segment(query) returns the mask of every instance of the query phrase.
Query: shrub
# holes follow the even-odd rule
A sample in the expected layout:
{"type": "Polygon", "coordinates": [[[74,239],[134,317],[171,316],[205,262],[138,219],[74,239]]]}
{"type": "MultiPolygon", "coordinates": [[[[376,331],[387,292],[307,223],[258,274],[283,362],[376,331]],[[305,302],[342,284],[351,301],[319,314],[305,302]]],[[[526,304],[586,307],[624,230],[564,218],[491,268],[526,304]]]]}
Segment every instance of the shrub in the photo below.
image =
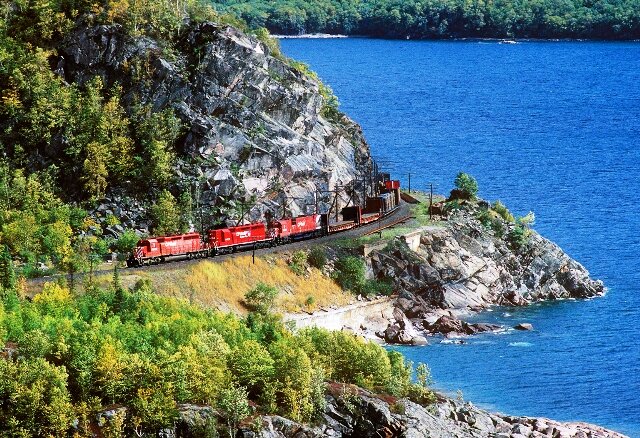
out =
{"type": "Polygon", "coordinates": [[[491,209],[494,211],[503,219],[507,222],[511,223],[515,223],[515,219],[513,215],[502,202],[498,200],[493,203],[491,209]]]}
{"type": "Polygon", "coordinates": [[[245,294],[245,302],[250,309],[259,313],[266,314],[270,312],[275,304],[275,300],[278,294],[278,290],[274,287],[261,282],[256,287],[245,294]]]}
{"type": "Polygon", "coordinates": [[[420,363],[416,369],[416,383],[412,385],[409,391],[409,398],[417,403],[424,405],[434,403],[436,399],[435,393],[430,389],[430,385],[432,385],[433,381],[431,377],[431,372],[429,368],[426,364],[420,363]]]}
{"type": "Polygon", "coordinates": [[[293,253],[293,254],[289,263],[290,268],[295,274],[300,276],[304,274],[307,266],[307,254],[303,251],[297,251],[293,253]]]}
{"type": "Polygon", "coordinates": [[[247,392],[245,388],[232,386],[222,390],[220,400],[218,405],[222,412],[227,423],[228,432],[230,438],[234,437],[239,422],[250,414],[250,411],[247,392]]]}
{"type": "Polygon", "coordinates": [[[509,245],[513,250],[518,251],[522,250],[528,243],[531,235],[531,230],[528,228],[534,223],[535,219],[534,213],[530,212],[526,216],[517,218],[515,226],[511,229],[507,235],[507,241],[509,245]]]}
{"type": "Polygon", "coordinates": [[[361,290],[361,293],[366,296],[377,296],[381,295],[388,296],[393,293],[393,282],[388,279],[376,280],[375,278],[370,280],[366,280],[361,290]]]}
{"type": "Polygon", "coordinates": [[[327,260],[326,252],[323,247],[317,246],[311,249],[307,257],[307,260],[310,266],[314,267],[318,269],[323,269],[326,264],[327,260]]]}
{"type": "Polygon", "coordinates": [[[136,246],[140,238],[135,232],[134,230],[128,229],[123,232],[113,244],[113,249],[119,253],[120,258],[126,258],[133,250],[136,246]]]}
{"type": "Polygon", "coordinates": [[[476,198],[478,191],[478,185],[476,179],[467,173],[459,172],[455,179],[454,184],[458,192],[457,196],[453,196],[453,191],[452,194],[452,198],[468,199],[472,200],[476,198]]]}
{"type": "Polygon", "coordinates": [[[357,257],[351,256],[346,256],[338,259],[335,264],[335,269],[331,277],[345,290],[349,290],[355,293],[360,293],[363,289],[365,285],[365,266],[364,261],[357,257]]]}

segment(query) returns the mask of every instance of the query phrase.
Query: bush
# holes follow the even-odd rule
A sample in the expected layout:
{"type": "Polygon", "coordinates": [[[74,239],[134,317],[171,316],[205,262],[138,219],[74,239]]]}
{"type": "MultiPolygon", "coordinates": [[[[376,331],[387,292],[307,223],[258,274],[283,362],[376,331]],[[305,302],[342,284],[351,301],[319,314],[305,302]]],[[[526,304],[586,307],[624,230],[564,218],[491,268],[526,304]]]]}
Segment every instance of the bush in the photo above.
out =
{"type": "Polygon", "coordinates": [[[118,253],[121,258],[127,258],[136,246],[140,238],[134,230],[128,229],[123,232],[120,236],[113,244],[113,249],[118,253]]]}
{"type": "Polygon", "coordinates": [[[511,229],[507,235],[507,242],[512,249],[516,251],[521,251],[529,242],[531,231],[529,227],[534,223],[535,219],[534,213],[530,212],[526,216],[517,218],[515,226],[511,229]]]}
{"type": "Polygon", "coordinates": [[[303,275],[307,267],[307,254],[303,251],[297,251],[293,253],[293,254],[289,263],[289,266],[294,273],[299,276],[303,275]]]}
{"type": "Polygon", "coordinates": [[[508,210],[506,206],[498,200],[496,201],[495,201],[491,208],[494,211],[503,219],[507,222],[511,223],[515,223],[515,219],[512,213],[508,210]]]}
{"type": "Polygon", "coordinates": [[[270,312],[275,304],[275,300],[278,294],[278,290],[274,287],[263,283],[258,283],[257,287],[246,293],[244,298],[247,305],[250,309],[259,313],[266,314],[270,312]]]}
{"type": "Polygon", "coordinates": [[[456,198],[467,199],[471,200],[476,199],[478,191],[478,185],[476,179],[470,175],[466,173],[460,172],[456,177],[454,183],[457,190],[456,196],[453,196],[455,191],[452,191],[452,198],[456,198]]]}
{"type": "Polygon", "coordinates": [[[373,279],[369,280],[366,280],[361,292],[364,296],[377,296],[381,295],[388,296],[393,293],[393,283],[390,279],[386,279],[378,280],[373,279]]]}
{"type": "Polygon", "coordinates": [[[346,256],[338,259],[335,264],[335,269],[331,277],[345,290],[349,290],[355,293],[361,293],[365,285],[365,266],[364,261],[357,257],[351,256],[346,256]]]}
{"type": "Polygon", "coordinates": [[[327,258],[326,253],[323,247],[317,246],[311,249],[307,257],[307,260],[310,266],[314,267],[318,269],[323,269],[327,262],[327,258]]]}

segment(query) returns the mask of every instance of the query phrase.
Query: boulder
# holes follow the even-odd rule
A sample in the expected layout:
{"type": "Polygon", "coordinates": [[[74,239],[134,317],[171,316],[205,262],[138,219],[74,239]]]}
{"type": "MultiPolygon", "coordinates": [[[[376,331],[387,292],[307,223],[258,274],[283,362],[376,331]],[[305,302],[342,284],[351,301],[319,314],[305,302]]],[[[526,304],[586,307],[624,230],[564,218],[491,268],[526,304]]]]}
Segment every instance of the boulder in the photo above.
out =
{"type": "Polygon", "coordinates": [[[423,336],[414,336],[411,340],[411,344],[415,346],[421,346],[428,345],[428,343],[427,339],[423,336]]]}
{"type": "Polygon", "coordinates": [[[533,328],[532,324],[528,323],[520,323],[515,326],[514,325],[514,329],[524,331],[529,331],[533,330],[533,328]]]}

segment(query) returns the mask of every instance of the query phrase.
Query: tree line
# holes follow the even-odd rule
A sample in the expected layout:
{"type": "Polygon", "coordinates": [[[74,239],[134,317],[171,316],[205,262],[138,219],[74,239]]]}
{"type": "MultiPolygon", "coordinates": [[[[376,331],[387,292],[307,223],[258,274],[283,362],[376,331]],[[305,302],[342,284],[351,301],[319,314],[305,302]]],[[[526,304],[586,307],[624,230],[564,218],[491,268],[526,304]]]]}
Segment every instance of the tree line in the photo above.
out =
{"type": "Polygon", "coordinates": [[[408,0],[227,0],[213,0],[212,4],[220,11],[236,15],[254,28],[264,27],[273,33],[291,35],[316,32],[335,34],[360,35],[390,38],[534,38],[640,39],[640,0],[408,0]]]}
{"type": "Polygon", "coordinates": [[[433,402],[428,369],[423,364],[416,368],[420,383],[412,383],[413,367],[402,355],[348,333],[309,329],[293,333],[286,328],[280,317],[272,313],[269,303],[277,293],[264,284],[247,293],[247,301],[255,311],[243,318],[200,307],[182,300],[157,296],[149,280],[141,280],[131,289],[124,289],[115,270],[111,286],[99,288],[87,281],[83,295],[76,294],[63,282],[49,283],[31,300],[22,299],[23,290],[12,271],[10,256],[0,252],[0,346],[4,346],[0,362],[0,435],[20,437],[71,436],[78,438],[94,436],[96,426],[100,425],[103,437],[152,436],[177,424],[180,404],[186,403],[212,406],[220,415],[214,418],[205,418],[189,432],[195,437],[215,436],[226,429],[231,437],[239,421],[252,414],[280,414],[298,422],[311,423],[317,422],[325,407],[325,387],[328,380],[358,385],[376,391],[425,403],[433,402]],[[109,409],[116,410],[114,415],[98,417],[99,413],[109,409]]]}

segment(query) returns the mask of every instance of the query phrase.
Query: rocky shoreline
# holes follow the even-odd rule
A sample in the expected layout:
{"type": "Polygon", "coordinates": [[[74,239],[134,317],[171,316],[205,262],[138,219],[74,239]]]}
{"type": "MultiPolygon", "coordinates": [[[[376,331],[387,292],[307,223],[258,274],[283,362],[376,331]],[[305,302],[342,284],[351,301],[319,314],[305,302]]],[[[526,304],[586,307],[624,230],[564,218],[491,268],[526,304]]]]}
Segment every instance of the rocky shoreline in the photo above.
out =
{"type": "MultiPolygon", "coordinates": [[[[513,249],[507,241],[482,225],[475,217],[474,211],[459,211],[441,226],[422,227],[419,232],[397,237],[385,246],[364,251],[369,278],[393,279],[396,293],[391,297],[361,300],[343,309],[329,309],[309,315],[288,316],[299,327],[313,325],[350,331],[376,341],[389,344],[426,345],[432,336],[454,338],[453,342],[464,342],[463,338],[479,333],[503,331],[508,329],[531,330],[532,324],[522,323],[514,327],[505,327],[493,324],[465,322],[463,318],[497,306],[524,306],[543,301],[570,299],[587,299],[603,295],[606,291],[602,282],[591,279],[587,270],[553,243],[532,231],[528,244],[524,248],[513,249]]],[[[329,409],[321,428],[297,428],[286,420],[273,417],[267,420],[268,437],[295,436],[313,437],[328,436],[490,437],[508,438],[537,437],[625,437],[619,433],[586,423],[564,423],[544,418],[517,417],[488,412],[468,403],[439,395],[436,404],[424,407],[407,400],[383,400],[360,390],[359,412],[365,412],[362,419],[341,415],[344,410],[339,398],[327,396],[329,409]]],[[[244,432],[244,437],[254,437],[248,432],[244,432]]]]}
{"type": "MultiPolygon", "coordinates": [[[[479,438],[483,437],[506,438],[628,438],[623,435],[595,425],[579,422],[560,422],[545,418],[511,416],[488,412],[462,400],[456,400],[439,395],[434,403],[424,406],[413,402],[408,399],[377,395],[356,386],[330,382],[327,388],[325,410],[315,425],[304,425],[279,416],[266,415],[246,419],[240,427],[235,436],[241,438],[319,438],[324,437],[347,438],[399,437],[410,438],[479,438]]],[[[189,436],[190,431],[196,431],[212,418],[221,420],[220,413],[207,406],[182,405],[175,430],[169,431],[163,436],[189,436]]],[[[107,418],[115,417],[122,408],[102,413],[107,418]]]]}
{"type": "MultiPolygon", "coordinates": [[[[383,248],[371,251],[365,259],[371,278],[392,279],[397,295],[391,315],[373,315],[359,328],[365,335],[372,332],[389,343],[422,344],[420,336],[438,334],[449,336],[467,336],[482,332],[503,330],[507,328],[483,323],[470,324],[459,319],[496,306],[524,306],[539,302],[566,299],[587,299],[603,295],[606,291],[601,281],[591,279],[587,270],[555,244],[532,230],[527,245],[516,249],[510,246],[506,239],[484,226],[476,219],[473,211],[458,211],[441,227],[426,227],[417,235],[399,236],[383,248]]],[[[526,330],[532,328],[526,325],[518,328],[526,330]]]]}

